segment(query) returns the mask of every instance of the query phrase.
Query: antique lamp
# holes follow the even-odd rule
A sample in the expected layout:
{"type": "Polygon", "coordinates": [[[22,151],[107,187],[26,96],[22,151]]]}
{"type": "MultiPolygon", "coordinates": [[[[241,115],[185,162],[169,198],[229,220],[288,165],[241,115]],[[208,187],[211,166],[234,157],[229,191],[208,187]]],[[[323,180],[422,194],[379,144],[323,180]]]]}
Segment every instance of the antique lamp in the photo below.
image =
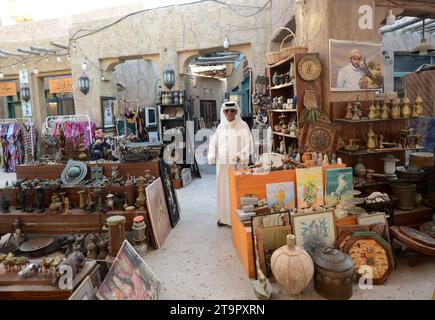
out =
{"type": "Polygon", "coordinates": [[[29,87],[25,86],[27,87],[22,87],[21,90],[21,97],[24,101],[28,102],[30,99],[30,91],[29,87]]]}
{"type": "Polygon", "coordinates": [[[388,155],[383,158],[380,160],[384,161],[384,170],[386,174],[391,174],[389,175],[395,174],[396,170],[396,163],[400,161],[400,160],[396,158],[392,155],[388,155]]]}
{"type": "Polygon", "coordinates": [[[80,91],[86,95],[89,91],[90,85],[89,77],[85,74],[83,73],[82,77],[81,75],[78,82],[79,88],[80,91]]]}
{"type": "Polygon", "coordinates": [[[175,82],[175,72],[172,67],[168,66],[167,66],[163,73],[163,82],[166,87],[170,90],[174,86],[175,82]]]}

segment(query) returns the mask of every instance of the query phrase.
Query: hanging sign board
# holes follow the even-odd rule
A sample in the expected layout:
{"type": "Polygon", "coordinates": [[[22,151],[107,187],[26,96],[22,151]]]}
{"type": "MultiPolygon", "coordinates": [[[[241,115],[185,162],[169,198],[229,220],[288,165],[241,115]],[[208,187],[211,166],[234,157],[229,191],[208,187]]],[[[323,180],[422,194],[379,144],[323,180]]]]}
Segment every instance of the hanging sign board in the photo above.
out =
{"type": "Polygon", "coordinates": [[[23,70],[19,70],[19,79],[20,85],[27,84],[29,84],[29,77],[28,70],[26,69],[21,69],[23,70]]]}
{"type": "Polygon", "coordinates": [[[14,82],[0,82],[0,97],[9,96],[16,96],[17,94],[17,90],[16,83],[14,82]]]}
{"type": "Polygon", "coordinates": [[[72,78],[63,78],[59,79],[53,79],[49,80],[49,92],[53,94],[54,93],[69,93],[73,92],[73,82],[72,78]]]}

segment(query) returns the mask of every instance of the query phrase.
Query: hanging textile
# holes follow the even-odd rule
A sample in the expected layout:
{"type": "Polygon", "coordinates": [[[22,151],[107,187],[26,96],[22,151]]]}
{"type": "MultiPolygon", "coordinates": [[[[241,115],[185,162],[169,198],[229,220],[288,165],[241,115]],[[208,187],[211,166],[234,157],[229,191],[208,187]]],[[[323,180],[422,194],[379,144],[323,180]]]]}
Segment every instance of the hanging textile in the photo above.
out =
{"type": "Polygon", "coordinates": [[[24,152],[23,159],[24,163],[32,162],[36,160],[36,153],[38,137],[38,133],[34,125],[30,122],[26,122],[20,126],[21,140],[24,152]]]}
{"type": "Polygon", "coordinates": [[[92,137],[94,137],[96,128],[96,124],[93,122],[91,122],[91,136],[89,135],[89,131],[88,127],[89,123],[86,121],[55,121],[51,130],[51,135],[58,139],[60,143],[59,148],[72,149],[78,149],[82,143],[88,149],[92,143],[92,137]]]}

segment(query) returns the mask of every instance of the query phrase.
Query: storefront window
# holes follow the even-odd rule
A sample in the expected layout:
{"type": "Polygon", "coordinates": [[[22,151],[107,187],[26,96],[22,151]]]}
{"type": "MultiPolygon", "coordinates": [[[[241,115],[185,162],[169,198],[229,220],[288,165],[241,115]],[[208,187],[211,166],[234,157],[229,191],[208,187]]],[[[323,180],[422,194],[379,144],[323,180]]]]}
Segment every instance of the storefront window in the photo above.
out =
{"type": "Polygon", "coordinates": [[[22,109],[21,104],[20,95],[18,92],[16,96],[8,96],[7,99],[7,106],[8,118],[21,118],[22,116],[22,109]]]}

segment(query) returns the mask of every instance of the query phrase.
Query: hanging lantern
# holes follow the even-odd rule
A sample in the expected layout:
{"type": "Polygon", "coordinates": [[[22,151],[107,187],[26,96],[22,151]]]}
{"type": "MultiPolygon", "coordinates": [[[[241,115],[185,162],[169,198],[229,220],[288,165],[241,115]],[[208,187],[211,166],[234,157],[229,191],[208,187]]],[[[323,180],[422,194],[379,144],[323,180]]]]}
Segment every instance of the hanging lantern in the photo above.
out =
{"type": "Polygon", "coordinates": [[[170,90],[174,86],[175,82],[175,72],[172,67],[168,66],[167,66],[163,73],[163,82],[166,87],[170,90]]]}
{"type": "Polygon", "coordinates": [[[30,99],[30,91],[29,87],[22,87],[21,90],[21,99],[25,101],[26,102],[28,102],[30,99]]]}
{"type": "Polygon", "coordinates": [[[84,75],[80,76],[78,84],[79,86],[79,90],[86,95],[89,91],[90,87],[90,83],[89,78],[86,74],[82,74],[84,75]]]}

